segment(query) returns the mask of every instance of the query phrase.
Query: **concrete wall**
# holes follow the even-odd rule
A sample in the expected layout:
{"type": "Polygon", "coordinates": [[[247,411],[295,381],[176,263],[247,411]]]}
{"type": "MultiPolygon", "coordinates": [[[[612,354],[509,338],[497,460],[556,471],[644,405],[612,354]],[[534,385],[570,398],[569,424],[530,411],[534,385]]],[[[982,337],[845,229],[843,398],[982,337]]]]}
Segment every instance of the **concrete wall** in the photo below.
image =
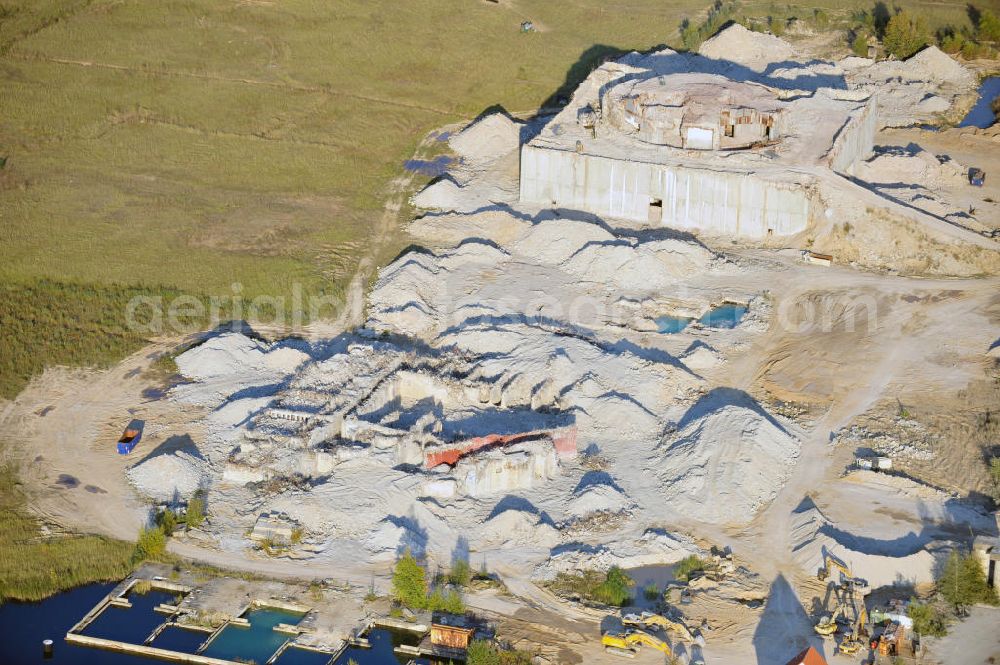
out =
{"type": "Polygon", "coordinates": [[[524,145],[521,152],[520,198],[523,203],[588,211],[602,216],[658,224],[682,230],[701,231],[716,235],[762,238],[768,235],[791,235],[806,229],[809,217],[809,196],[803,185],[771,182],[749,174],[620,160],[529,145],[524,145]],[[662,215],[659,222],[651,222],[650,205],[654,199],[662,201],[662,215]]]}
{"type": "Polygon", "coordinates": [[[855,112],[834,139],[834,145],[830,152],[829,157],[831,168],[840,173],[845,173],[853,175],[854,168],[857,163],[868,158],[872,154],[873,150],[875,135],[878,128],[878,115],[874,96],[872,96],[865,107],[861,110],[855,112]]]}

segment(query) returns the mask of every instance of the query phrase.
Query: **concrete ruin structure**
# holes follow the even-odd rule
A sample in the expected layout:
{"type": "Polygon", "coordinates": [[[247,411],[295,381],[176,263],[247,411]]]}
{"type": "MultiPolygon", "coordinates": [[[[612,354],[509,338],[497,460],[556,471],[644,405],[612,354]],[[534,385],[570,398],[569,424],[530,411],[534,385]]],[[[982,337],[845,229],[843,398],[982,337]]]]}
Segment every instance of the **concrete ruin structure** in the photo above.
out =
{"type": "Polygon", "coordinates": [[[331,473],[338,464],[361,457],[377,460],[390,466],[405,465],[430,476],[425,489],[430,496],[449,497],[458,494],[476,497],[532,486],[558,475],[560,461],[576,456],[576,429],[571,415],[561,412],[557,403],[534,394],[519,394],[514,386],[504,387],[479,376],[460,359],[448,356],[422,356],[385,343],[352,343],[347,351],[317,364],[286,388],[270,406],[258,413],[225,464],[222,480],[237,485],[284,477],[317,478],[331,473]]]}
{"type": "Polygon", "coordinates": [[[716,235],[750,238],[793,235],[806,229],[812,217],[825,209],[816,198],[816,178],[837,173],[849,174],[857,162],[871,155],[878,117],[873,99],[853,91],[818,88],[815,92],[783,90],[756,82],[734,80],[718,74],[697,72],[671,73],[671,59],[683,57],[670,51],[648,56],[633,55],[598,68],[577,90],[570,104],[548,122],[539,134],[521,147],[520,201],[525,204],[586,211],[605,217],[716,235]]]}

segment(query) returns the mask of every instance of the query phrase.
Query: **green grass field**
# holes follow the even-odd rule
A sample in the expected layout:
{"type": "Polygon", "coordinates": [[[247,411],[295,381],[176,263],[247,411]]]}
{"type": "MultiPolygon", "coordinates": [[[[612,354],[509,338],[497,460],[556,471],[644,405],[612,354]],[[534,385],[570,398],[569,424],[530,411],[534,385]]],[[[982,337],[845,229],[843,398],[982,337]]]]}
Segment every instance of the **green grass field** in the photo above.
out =
{"type": "MultiPolygon", "coordinates": [[[[384,261],[402,246],[396,239],[375,248],[374,227],[386,199],[388,184],[428,131],[498,104],[512,111],[530,111],[571,88],[604,54],[676,43],[681,19],[701,20],[708,8],[704,0],[573,1],[395,0],[0,0],[0,158],[8,158],[0,173],[0,282],[10,285],[0,316],[19,323],[3,335],[19,352],[0,366],[0,397],[12,397],[45,364],[115,359],[142,341],[131,337],[108,353],[60,349],[62,334],[36,327],[60,325],[53,316],[35,316],[33,299],[43,290],[46,309],[75,290],[95,294],[88,307],[119,307],[120,288],[179,291],[205,296],[230,293],[230,284],[241,283],[246,295],[285,295],[296,282],[308,293],[340,294],[366,252],[384,261]],[[532,20],[541,30],[522,34],[521,21],[532,20]]],[[[905,2],[941,23],[968,24],[964,2],[905,2]]],[[[741,4],[740,13],[792,15],[801,7],[751,1],[741,4]]],[[[809,0],[837,17],[870,3],[809,0]]]]}

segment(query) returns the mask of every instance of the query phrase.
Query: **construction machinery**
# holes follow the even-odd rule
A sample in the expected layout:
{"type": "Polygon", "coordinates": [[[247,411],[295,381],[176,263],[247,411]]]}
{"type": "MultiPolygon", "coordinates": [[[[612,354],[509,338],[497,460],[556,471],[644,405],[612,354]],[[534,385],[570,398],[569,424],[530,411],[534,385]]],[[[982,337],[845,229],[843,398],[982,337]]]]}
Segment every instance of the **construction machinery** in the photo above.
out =
{"type": "Polygon", "coordinates": [[[602,643],[607,651],[621,655],[631,656],[643,646],[648,646],[664,653],[672,653],[672,648],[670,644],[645,631],[639,630],[633,630],[622,633],[605,633],[602,637],[602,643]]]}
{"type": "Polygon", "coordinates": [[[825,615],[821,617],[819,621],[814,627],[816,633],[827,639],[832,639],[838,628],[837,620],[844,614],[844,606],[838,603],[836,608],[832,615],[825,615]]]}
{"type": "Polygon", "coordinates": [[[841,573],[840,584],[842,586],[849,585],[853,587],[855,592],[863,596],[870,592],[870,588],[867,581],[854,576],[847,564],[830,554],[824,556],[823,566],[818,572],[817,576],[819,580],[824,581],[830,576],[833,571],[838,571],[841,573]]]}
{"type": "Polygon", "coordinates": [[[825,638],[832,638],[838,630],[838,620],[844,617],[850,626],[850,630],[841,642],[839,649],[842,654],[853,655],[862,649],[861,635],[867,633],[867,626],[869,618],[864,598],[871,591],[867,581],[854,576],[850,568],[842,561],[828,553],[824,558],[824,564],[818,573],[818,578],[825,581],[833,572],[840,572],[839,582],[831,581],[827,588],[827,597],[824,606],[829,608],[831,596],[835,599],[836,605],[833,612],[820,618],[814,628],[815,632],[825,638]]]}
{"type": "Polygon", "coordinates": [[[662,615],[645,611],[640,614],[627,614],[622,617],[622,624],[627,627],[639,627],[644,629],[655,628],[660,628],[669,634],[675,635],[678,639],[690,643],[696,643],[704,647],[704,639],[701,635],[696,636],[681,622],[672,620],[662,615]]]}

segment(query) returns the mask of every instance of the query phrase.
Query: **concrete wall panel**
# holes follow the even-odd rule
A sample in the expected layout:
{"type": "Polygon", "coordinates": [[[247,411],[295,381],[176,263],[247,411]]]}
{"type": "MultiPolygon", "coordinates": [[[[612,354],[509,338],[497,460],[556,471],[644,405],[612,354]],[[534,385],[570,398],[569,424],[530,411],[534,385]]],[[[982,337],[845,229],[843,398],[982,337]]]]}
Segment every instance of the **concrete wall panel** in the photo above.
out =
{"type": "Polygon", "coordinates": [[[604,216],[646,222],[650,219],[649,206],[655,200],[662,202],[661,224],[682,230],[703,231],[714,234],[760,238],[772,233],[776,235],[792,235],[805,229],[808,222],[809,202],[807,193],[801,185],[776,183],[751,174],[618,160],[597,156],[527,145],[522,148],[520,190],[521,202],[583,210],[604,216]]]}

